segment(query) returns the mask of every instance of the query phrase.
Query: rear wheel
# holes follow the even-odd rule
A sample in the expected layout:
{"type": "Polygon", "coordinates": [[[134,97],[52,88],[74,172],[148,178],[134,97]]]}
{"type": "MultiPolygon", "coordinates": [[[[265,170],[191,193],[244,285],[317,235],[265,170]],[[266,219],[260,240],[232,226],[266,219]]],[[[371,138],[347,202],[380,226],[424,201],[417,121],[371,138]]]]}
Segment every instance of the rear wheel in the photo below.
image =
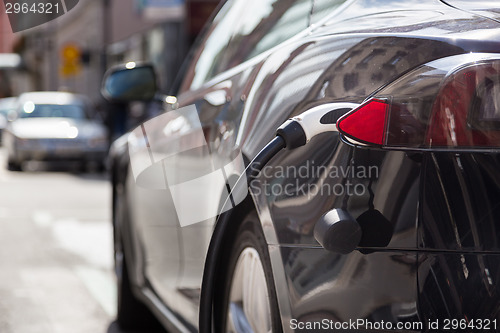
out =
{"type": "Polygon", "coordinates": [[[244,332],[282,332],[274,281],[272,275],[270,260],[264,236],[255,213],[250,213],[245,219],[239,230],[228,260],[222,306],[220,313],[223,325],[218,328],[222,331],[239,333],[244,332]]]}

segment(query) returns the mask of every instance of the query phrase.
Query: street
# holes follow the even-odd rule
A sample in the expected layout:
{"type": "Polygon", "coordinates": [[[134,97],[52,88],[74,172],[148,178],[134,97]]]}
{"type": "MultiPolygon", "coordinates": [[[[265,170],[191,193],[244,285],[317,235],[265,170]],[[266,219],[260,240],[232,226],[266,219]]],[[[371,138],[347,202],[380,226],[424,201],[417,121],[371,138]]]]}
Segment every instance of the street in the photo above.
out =
{"type": "Polygon", "coordinates": [[[28,165],[29,172],[10,172],[5,169],[5,151],[1,149],[0,157],[0,333],[28,333],[51,332],[56,333],[121,332],[114,321],[116,302],[116,289],[113,269],[110,188],[106,173],[73,173],[67,170],[52,170],[43,165],[28,165]]]}

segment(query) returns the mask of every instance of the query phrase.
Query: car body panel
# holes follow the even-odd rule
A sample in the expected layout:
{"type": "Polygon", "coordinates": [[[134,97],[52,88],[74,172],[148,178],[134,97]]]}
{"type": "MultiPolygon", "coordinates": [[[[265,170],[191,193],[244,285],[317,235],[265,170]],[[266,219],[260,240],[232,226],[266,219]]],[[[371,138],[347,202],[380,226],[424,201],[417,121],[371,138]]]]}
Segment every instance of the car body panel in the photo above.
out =
{"type": "MultiPolygon", "coordinates": [[[[346,322],[364,319],[374,322],[384,321],[393,323],[416,320],[418,299],[416,277],[416,253],[392,252],[376,252],[369,254],[363,254],[356,251],[348,255],[335,255],[322,249],[299,249],[291,247],[281,247],[281,254],[285,262],[285,271],[290,280],[288,282],[292,303],[292,318],[298,322],[321,322],[325,320],[336,322],[346,322]]],[[[292,322],[283,320],[284,331],[292,331],[292,322]]]]}
{"type": "Polygon", "coordinates": [[[500,11],[498,8],[498,3],[494,0],[480,0],[476,1],[458,0],[446,0],[446,3],[456,8],[479,15],[495,20],[500,22],[500,11]]]}
{"type": "MultiPolygon", "coordinates": [[[[340,321],[356,318],[402,322],[445,317],[441,300],[457,302],[456,294],[464,293],[470,297],[470,284],[459,277],[460,283],[440,299],[431,299],[437,287],[427,288],[435,278],[433,268],[439,271],[438,287],[443,289],[443,283],[453,271],[445,265],[445,255],[432,251],[465,251],[470,261],[482,263],[486,254],[475,255],[470,251],[498,251],[495,223],[497,215],[496,202],[478,199],[478,203],[493,213],[485,216],[474,208],[460,207],[466,216],[443,215],[452,195],[456,207],[474,197],[498,199],[498,163],[495,157],[477,155],[464,157],[467,163],[463,166],[453,154],[442,156],[355,147],[340,140],[338,132],[315,137],[306,147],[280,153],[268,163],[271,169],[310,167],[339,171],[334,177],[318,173],[296,182],[296,177],[287,174],[264,176],[251,190],[269,249],[284,332],[292,332],[289,322],[292,318],[304,320],[329,319],[340,321]],[[389,244],[379,245],[375,239],[351,254],[341,255],[325,251],[313,237],[314,225],[322,215],[333,209],[344,209],[355,218],[375,208],[393,226],[389,244]],[[345,185],[350,181],[364,189],[363,195],[304,192],[300,190],[303,185],[345,185]],[[290,194],[273,194],[265,190],[274,184],[293,189],[290,194]],[[344,172],[351,165],[373,170],[361,176],[344,172]],[[457,222],[460,226],[459,234],[467,235],[467,246],[458,245],[456,237],[457,222]],[[477,169],[473,179],[463,179],[462,168],[477,169]],[[439,179],[441,163],[445,169],[454,168],[455,173],[439,179]]],[[[494,20],[453,8],[439,1],[430,0],[412,3],[386,0],[372,1],[349,1],[332,11],[332,15],[277,46],[195,85],[195,89],[189,90],[195,71],[188,74],[178,99],[179,107],[196,104],[207,141],[216,142],[215,148],[225,154],[238,146],[248,162],[275,136],[275,129],[288,118],[321,104],[336,102],[362,102],[392,81],[420,65],[446,56],[476,52],[499,52],[500,24],[494,20]]],[[[197,328],[199,297],[204,263],[215,220],[211,219],[190,227],[180,227],[169,192],[139,189],[134,184],[133,176],[127,172],[136,262],[134,269],[136,284],[154,291],[166,306],[193,329],[197,328]]],[[[483,285],[490,307],[497,306],[495,280],[489,285],[483,285]]],[[[453,311],[459,317],[473,313],[458,305],[453,311]]],[[[486,281],[484,266],[481,273],[469,273],[477,280],[486,281]]],[[[449,253],[456,270],[460,255],[449,253]]],[[[493,253],[488,259],[488,267],[499,262],[493,253]]],[[[203,50],[203,44],[194,55],[195,61],[203,50]]],[[[490,317],[500,315],[492,310],[490,317]]]]}
{"type": "Polygon", "coordinates": [[[475,331],[498,331],[499,311],[498,299],[499,291],[498,278],[499,274],[498,270],[500,254],[462,253],[425,253],[418,256],[419,301],[419,314],[422,322],[433,322],[440,321],[443,329],[445,320],[457,319],[463,321],[468,318],[467,322],[471,322],[473,326],[469,326],[464,330],[475,331]],[[489,322],[488,326],[479,327],[480,322],[489,322]]]}
{"type": "Polygon", "coordinates": [[[442,250],[449,250],[464,253],[473,252],[500,253],[500,246],[499,241],[500,231],[498,225],[500,210],[498,201],[499,191],[498,185],[500,179],[498,173],[499,163],[498,156],[494,154],[466,153],[460,154],[430,154],[425,157],[424,170],[426,176],[423,191],[422,210],[419,231],[419,248],[437,251],[442,250]]]}

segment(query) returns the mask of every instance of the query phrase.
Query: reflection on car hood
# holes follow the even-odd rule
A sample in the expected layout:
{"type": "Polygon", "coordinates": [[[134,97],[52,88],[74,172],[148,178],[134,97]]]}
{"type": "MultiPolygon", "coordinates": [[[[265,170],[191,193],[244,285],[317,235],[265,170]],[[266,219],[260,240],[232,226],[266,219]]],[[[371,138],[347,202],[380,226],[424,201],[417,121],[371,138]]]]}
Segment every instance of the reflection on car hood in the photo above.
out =
{"type": "Polygon", "coordinates": [[[43,138],[88,138],[106,135],[106,130],[101,124],[88,120],[82,120],[67,118],[36,118],[16,119],[11,125],[13,134],[19,137],[32,139],[43,138]]]}
{"type": "Polygon", "coordinates": [[[477,0],[473,1],[467,0],[447,0],[446,4],[468,12],[474,13],[481,16],[489,18],[498,22],[500,22],[500,3],[496,0],[477,0]]]}

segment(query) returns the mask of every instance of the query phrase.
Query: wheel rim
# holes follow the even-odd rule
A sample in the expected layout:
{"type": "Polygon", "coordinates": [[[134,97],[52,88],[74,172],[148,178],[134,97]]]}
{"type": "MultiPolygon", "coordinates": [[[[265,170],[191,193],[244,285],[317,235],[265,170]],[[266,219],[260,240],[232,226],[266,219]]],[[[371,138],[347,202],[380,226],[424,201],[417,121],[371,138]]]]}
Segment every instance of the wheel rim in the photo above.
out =
{"type": "Polygon", "coordinates": [[[253,248],[245,248],[240,254],[236,263],[232,279],[227,314],[227,320],[226,331],[238,333],[257,332],[272,332],[271,308],[269,302],[269,297],[263,265],[258,252],[253,248]]]}

